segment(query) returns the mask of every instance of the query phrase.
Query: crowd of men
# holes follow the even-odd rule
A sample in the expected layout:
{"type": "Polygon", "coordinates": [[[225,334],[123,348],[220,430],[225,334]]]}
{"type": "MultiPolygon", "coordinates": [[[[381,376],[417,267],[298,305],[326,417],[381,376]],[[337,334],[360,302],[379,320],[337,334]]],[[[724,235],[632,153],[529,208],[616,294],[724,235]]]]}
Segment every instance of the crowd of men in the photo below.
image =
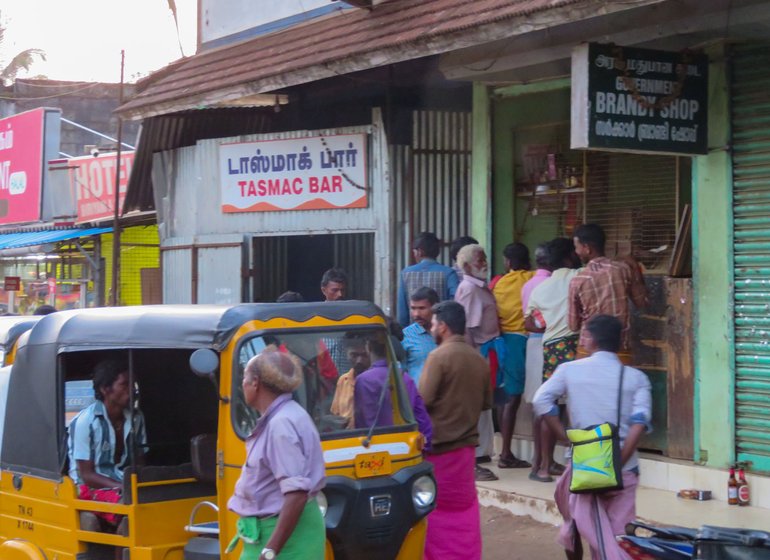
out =
{"type": "MultiPolygon", "coordinates": [[[[481,558],[480,514],[475,482],[497,480],[497,474],[482,466],[495,456],[495,431],[502,437],[496,466],[501,469],[529,469],[529,479],[547,484],[558,479],[554,495],[565,521],[558,537],[569,558],[582,558],[584,542],[594,556],[601,549],[606,559],[626,558],[614,539],[635,516],[635,492],[638,476],[636,449],[641,435],[650,429],[651,395],[649,379],[640,371],[631,367],[630,326],[632,306],[644,308],[647,296],[641,268],[631,257],[616,261],[605,256],[605,235],[600,225],[586,224],[576,227],[573,238],[556,238],[535,248],[533,271],[528,247],[521,243],[509,243],[502,252],[505,272],[491,279],[486,250],[472,237],[461,237],[450,244],[451,267],[438,262],[442,242],[432,233],[423,233],[412,243],[416,263],[400,271],[396,316],[390,330],[400,339],[404,385],[419,430],[425,437],[426,459],[433,464],[438,489],[436,508],[428,520],[425,559],[481,558]],[[570,466],[557,463],[553,456],[557,440],[568,445],[566,427],[583,429],[620,418],[624,489],[597,495],[569,493],[570,466]],[[522,399],[532,403],[534,452],[530,462],[514,455],[512,447],[516,418],[522,399]]],[[[124,365],[109,362],[97,369],[94,379],[96,401],[73,420],[68,434],[71,474],[83,499],[119,501],[119,494],[108,491],[123,478],[114,467],[128,452],[121,444],[129,396],[124,365]],[[105,450],[96,457],[93,449],[105,450]]],[[[389,373],[387,339],[350,337],[343,342],[321,339],[314,351],[319,378],[329,378],[329,410],[349,428],[392,424],[392,407],[379,405],[389,373]]],[[[349,280],[342,270],[332,268],[323,275],[320,289],[326,301],[344,300],[349,280]]],[[[278,302],[303,301],[299,293],[285,292],[278,302]]]]}
{"type": "Polygon", "coordinates": [[[632,307],[644,308],[647,295],[640,265],[630,257],[615,261],[605,256],[605,233],[599,225],[585,224],[576,228],[573,239],[557,238],[536,247],[534,271],[527,246],[513,242],[503,249],[504,273],[490,279],[487,252],[471,237],[461,237],[450,244],[451,267],[438,262],[442,242],[432,233],[422,233],[412,244],[416,263],[400,272],[396,318],[404,327],[405,370],[417,385],[432,423],[432,446],[426,458],[432,462],[440,491],[436,510],[430,517],[425,558],[481,558],[478,504],[474,481],[496,480],[498,475],[482,465],[493,460],[495,430],[502,436],[497,465],[499,469],[530,468],[529,479],[549,484],[557,476],[556,499],[565,521],[559,538],[569,558],[582,558],[581,535],[593,552],[603,548],[607,558],[624,558],[613,537],[634,517],[634,499],[638,469],[635,450],[642,433],[650,429],[651,397],[649,380],[642,372],[627,366],[621,388],[617,368],[631,363],[629,332],[632,307]],[[553,461],[556,440],[566,443],[565,425],[579,429],[616,419],[618,390],[623,393],[620,433],[624,443],[624,489],[597,497],[600,514],[591,514],[586,495],[569,494],[569,467],[553,461]],[[533,404],[534,453],[531,462],[514,455],[512,448],[516,417],[522,398],[533,404]]]}

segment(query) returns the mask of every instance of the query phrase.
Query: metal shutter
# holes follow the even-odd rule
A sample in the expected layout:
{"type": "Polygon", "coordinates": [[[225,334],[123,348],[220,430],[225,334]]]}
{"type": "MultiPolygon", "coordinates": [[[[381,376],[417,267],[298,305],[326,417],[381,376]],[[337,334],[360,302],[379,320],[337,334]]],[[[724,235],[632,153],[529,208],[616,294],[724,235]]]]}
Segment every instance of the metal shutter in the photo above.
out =
{"type": "Polygon", "coordinates": [[[735,308],[735,360],[736,382],[735,391],[736,449],[738,461],[752,461],[752,471],[770,471],[770,104],[770,76],[766,71],[770,63],[770,48],[766,45],[738,46],[733,53],[732,106],[735,308]]]}

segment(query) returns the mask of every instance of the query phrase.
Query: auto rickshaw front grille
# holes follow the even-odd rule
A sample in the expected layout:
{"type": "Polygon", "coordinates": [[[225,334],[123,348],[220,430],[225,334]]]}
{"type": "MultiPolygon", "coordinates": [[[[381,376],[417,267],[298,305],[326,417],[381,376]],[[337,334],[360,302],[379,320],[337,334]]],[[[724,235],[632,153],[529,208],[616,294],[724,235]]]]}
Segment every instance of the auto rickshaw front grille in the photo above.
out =
{"type": "Polygon", "coordinates": [[[378,541],[383,540],[387,540],[391,538],[394,530],[393,526],[385,526],[381,527],[377,527],[366,529],[366,538],[371,541],[376,540],[378,541]]]}

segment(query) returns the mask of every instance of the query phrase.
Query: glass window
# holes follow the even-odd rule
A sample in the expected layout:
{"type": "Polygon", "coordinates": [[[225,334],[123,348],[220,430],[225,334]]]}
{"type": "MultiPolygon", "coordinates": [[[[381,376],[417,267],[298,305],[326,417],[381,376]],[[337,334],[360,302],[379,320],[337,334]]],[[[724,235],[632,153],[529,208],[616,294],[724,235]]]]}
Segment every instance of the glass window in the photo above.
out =
{"type": "Polygon", "coordinates": [[[301,364],[303,379],[299,388],[293,392],[293,398],[310,414],[322,436],[342,432],[359,431],[364,434],[371,429],[375,433],[384,428],[414,423],[413,412],[404,388],[401,371],[396,361],[385,329],[370,329],[310,331],[263,334],[246,340],[240,345],[233,380],[233,420],[237,433],[245,438],[255,426],[258,414],[244,402],[242,387],[243,373],[248,360],[266,349],[293,354],[301,364]]]}

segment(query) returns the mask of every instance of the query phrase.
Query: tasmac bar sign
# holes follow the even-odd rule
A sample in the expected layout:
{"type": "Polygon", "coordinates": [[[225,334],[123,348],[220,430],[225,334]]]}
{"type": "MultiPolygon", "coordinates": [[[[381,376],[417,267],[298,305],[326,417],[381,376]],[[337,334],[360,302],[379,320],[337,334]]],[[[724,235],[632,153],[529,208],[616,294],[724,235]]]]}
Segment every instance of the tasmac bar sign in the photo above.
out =
{"type": "Polygon", "coordinates": [[[367,206],[368,181],[367,158],[367,134],[340,134],[336,135],[270,140],[220,145],[220,171],[222,211],[226,213],[269,211],[363,208],[367,206]]]}
{"type": "Polygon", "coordinates": [[[693,155],[707,153],[708,60],[705,55],[623,47],[605,44],[590,43],[578,46],[572,52],[571,148],[693,155]]]}

